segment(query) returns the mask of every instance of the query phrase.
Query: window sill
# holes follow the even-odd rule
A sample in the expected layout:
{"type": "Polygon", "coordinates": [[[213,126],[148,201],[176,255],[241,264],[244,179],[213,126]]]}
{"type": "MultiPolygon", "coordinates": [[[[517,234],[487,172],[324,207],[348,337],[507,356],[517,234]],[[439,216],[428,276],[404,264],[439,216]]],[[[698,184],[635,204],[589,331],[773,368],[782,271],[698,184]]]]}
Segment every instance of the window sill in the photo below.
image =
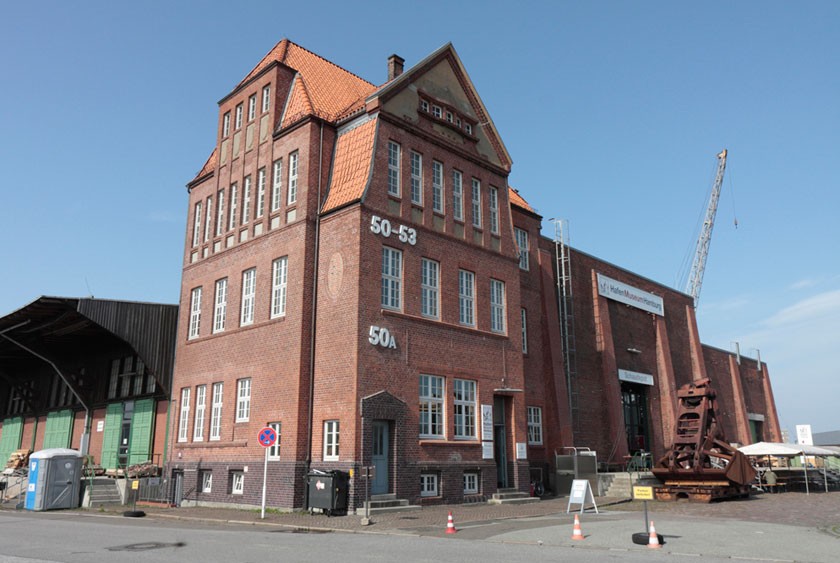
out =
{"type": "Polygon", "coordinates": [[[445,439],[425,438],[419,438],[419,446],[428,446],[432,445],[443,446],[480,446],[481,442],[476,439],[459,439],[449,440],[445,439]]]}

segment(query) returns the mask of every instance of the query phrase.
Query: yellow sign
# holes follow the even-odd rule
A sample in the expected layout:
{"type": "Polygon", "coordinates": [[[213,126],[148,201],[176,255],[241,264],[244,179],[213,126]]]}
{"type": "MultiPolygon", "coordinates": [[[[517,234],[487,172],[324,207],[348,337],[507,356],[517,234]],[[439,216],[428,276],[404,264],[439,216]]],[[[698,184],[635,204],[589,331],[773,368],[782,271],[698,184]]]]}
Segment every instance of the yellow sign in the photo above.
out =
{"type": "Polygon", "coordinates": [[[140,483],[139,480],[133,480],[131,486],[132,490],[138,490],[139,488],[140,483]]]}
{"type": "Polygon", "coordinates": [[[633,486],[633,495],[634,499],[639,500],[653,500],[653,487],[647,486],[633,486]]]}

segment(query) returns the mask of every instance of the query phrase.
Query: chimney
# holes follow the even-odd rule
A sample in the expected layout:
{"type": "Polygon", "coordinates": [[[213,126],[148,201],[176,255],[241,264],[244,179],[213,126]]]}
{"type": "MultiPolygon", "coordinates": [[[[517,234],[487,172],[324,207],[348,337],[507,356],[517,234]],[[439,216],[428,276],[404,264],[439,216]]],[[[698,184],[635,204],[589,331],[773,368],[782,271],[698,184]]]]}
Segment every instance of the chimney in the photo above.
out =
{"type": "Polygon", "coordinates": [[[388,81],[391,81],[403,73],[404,65],[404,59],[399,56],[393,53],[388,59],[388,81]]]}

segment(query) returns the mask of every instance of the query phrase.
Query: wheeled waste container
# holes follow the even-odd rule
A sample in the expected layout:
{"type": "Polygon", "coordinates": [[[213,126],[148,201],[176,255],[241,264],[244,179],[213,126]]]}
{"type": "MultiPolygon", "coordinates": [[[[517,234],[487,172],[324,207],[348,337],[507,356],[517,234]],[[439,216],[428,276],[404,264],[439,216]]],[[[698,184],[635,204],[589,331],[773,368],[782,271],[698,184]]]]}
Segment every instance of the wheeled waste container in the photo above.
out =
{"type": "Polygon", "coordinates": [[[343,471],[333,470],[324,472],[316,471],[311,472],[307,475],[308,495],[308,505],[309,509],[317,508],[322,510],[329,516],[338,512],[346,512],[348,504],[349,474],[343,471]]]}

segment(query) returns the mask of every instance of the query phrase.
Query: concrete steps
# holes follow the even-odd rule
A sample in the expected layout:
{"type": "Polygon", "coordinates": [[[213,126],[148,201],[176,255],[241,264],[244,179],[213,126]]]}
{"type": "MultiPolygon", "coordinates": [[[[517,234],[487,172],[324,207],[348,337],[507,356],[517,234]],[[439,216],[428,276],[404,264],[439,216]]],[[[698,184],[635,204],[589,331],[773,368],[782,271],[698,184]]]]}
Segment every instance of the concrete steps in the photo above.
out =
{"type": "Polygon", "coordinates": [[[633,485],[654,486],[659,485],[659,481],[650,472],[618,472],[616,473],[605,473],[599,474],[601,494],[603,496],[623,498],[632,498],[632,489],[633,485]]]}
{"type": "Polygon", "coordinates": [[[365,515],[366,511],[366,506],[369,506],[369,514],[380,514],[388,512],[409,511],[418,510],[422,507],[418,505],[410,505],[408,500],[404,499],[398,499],[395,494],[380,494],[378,495],[372,495],[370,501],[363,503],[361,507],[356,508],[356,515],[365,515]]]}
{"type": "Polygon", "coordinates": [[[532,497],[528,494],[514,489],[500,489],[497,493],[493,493],[491,498],[486,501],[490,504],[523,504],[537,502],[541,500],[537,497],[532,497]]]}
{"type": "Polygon", "coordinates": [[[97,507],[105,505],[122,505],[123,501],[120,489],[117,480],[105,477],[96,477],[91,480],[87,479],[83,481],[85,488],[83,498],[83,505],[90,507],[97,507]]]}

